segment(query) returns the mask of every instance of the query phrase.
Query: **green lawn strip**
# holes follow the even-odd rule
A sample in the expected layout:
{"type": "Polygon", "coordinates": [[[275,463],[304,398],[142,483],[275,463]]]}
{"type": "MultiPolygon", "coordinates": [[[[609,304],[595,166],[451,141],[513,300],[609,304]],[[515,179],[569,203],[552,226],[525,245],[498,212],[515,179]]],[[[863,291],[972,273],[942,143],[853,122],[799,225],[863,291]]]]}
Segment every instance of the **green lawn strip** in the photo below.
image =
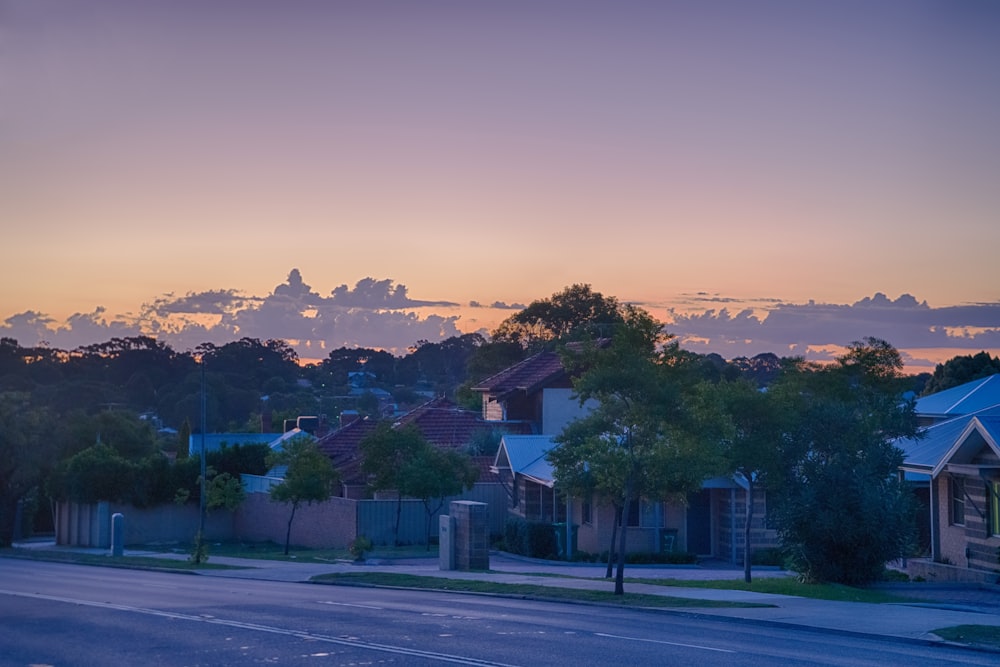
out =
{"type": "Polygon", "coordinates": [[[817,584],[803,583],[792,577],[776,577],[772,578],[758,578],[748,584],[741,580],[692,580],[672,579],[628,578],[627,582],[666,586],[748,591],[763,593],[793,596],[832,601],[875,603],[894,603],[912,601],[904,595],[893,594],[874,589],[856,588],[838,584],[817,584]]]}
{"type": "MultiPolygon", "coordinates": [[[[284,546],[273,542],[249,543],[227,542],[210,542],[207,544],[209,556],[214,556],[304,563],[326,563],[354,559],[347,549],[313,549],[290,547],[288,555],[284,554],[284,546]]],[[[419,558],[436,556],[436,552],[427,552],[424,545],[398,547],[377,547],[366,555],[366,559],[380,559],[419,558]]],[[[191,553],[192,546],[188,544],[171,544],[169,545],[142,545],[141,549],[171,553],[191,553]]]]}
{"type": "Polygon", "coordinates": [[[980,625],[960,625],[933,630],[932,632],[945,640],[975,646],[994,648],[1000,648],[1000,626],[980,625]]]}
{"type": "Polygon", "coordinates": [[[7,557],[53,562],[62,562],[67,563],[136,569],[165,569],[185,571],[236,569],[248,569],[236,566],[208,563],[195,564],[185,560],[172,559],[141,556],[129,556],[113,557],[107,554],[93,554],[65,551],[15,549],[2,550],[0,555],[7,557]]]}
{"type": "Polygon", "coordinates": [[[424,576],[395,573],[372,572],[368,573],[336,573],[316,576],[311,579],[314,583],[328,584],[382,586],[464,592],[486,593],[551,599],[609,603],[630,606],[678,608],[700,608],[769,607],[774,605],[696,599],[633,593],[617,596],[610,591],[599,591],[550,587],[527,584],[511,584],[477,580],[451,579],[442,577],[424,576]]]}

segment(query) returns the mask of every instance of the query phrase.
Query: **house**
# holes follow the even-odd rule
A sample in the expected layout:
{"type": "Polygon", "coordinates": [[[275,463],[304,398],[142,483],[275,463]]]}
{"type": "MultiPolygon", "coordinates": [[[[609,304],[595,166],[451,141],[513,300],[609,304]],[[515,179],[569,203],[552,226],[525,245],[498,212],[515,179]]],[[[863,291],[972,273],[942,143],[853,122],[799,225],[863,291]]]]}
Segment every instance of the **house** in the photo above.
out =
{"type": "Polygon", "coordinates": [[[897,444],[904,453],[902,472],[923,504],[922,536],[929,559],[909,562],[907,567],[926,578],[995,581],[1000,570],[1000,373],[917,399],[915,408],[922,428],[917,437],[900,440],[897,444]]]}
{"type": "MultiPolygon", "coordinates": [[[[585,415],[597,404],[591,401],[582,405],[573,396],[572,381],[557,353],[546,351],[532,356],[484,380],[472,388],[482,395],[482,411],[484,419],[531,425],[531,435],[508,434],[503,436],[492,467],[509,495],[509,515],[529,520],[576,526],[576,548],[593,554],[609,550],[615,522],[613,507],[596,503],[590,498],[568,500],[559,493],[552,469],[544,455],[555,445],[554,439],[570,421],[585,415]]],[[[707,479],[699,492],[690,495],[684,504],[644,500],[634,507],[627,518],[626,549],[634,552],[684,551],[734,562],[742,562],[747,483],[740,477],[707,479]]],[[[766,499],[762,490],[755,493],[755,525],[751,532],[751,546],[756,549],[776,547],[778,543],[776,532],[765,525],[766,499]]],[[[573,548],[572,538],[564,542],[573,548]]]]}

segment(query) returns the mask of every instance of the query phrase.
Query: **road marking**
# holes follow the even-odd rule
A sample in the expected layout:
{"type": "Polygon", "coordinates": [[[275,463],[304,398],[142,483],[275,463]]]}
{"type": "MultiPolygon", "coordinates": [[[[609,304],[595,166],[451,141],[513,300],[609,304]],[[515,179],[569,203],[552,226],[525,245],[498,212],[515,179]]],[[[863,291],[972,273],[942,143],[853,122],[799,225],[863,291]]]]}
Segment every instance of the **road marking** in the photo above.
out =
{"type": "Polygon", "coordinates": [[[603,633],[595,633],[597,636],[639,642],[652,643],[666,645],[727,653],[736,653],[736,651],[712,647],[650,639],[634,637],[621,636],[603,633]]]}
{"type": "Polygon", "coordinates": [[[361,608],[376,610],[382,610],[382,607],[358,604],[344,603],[340,602],[328,601],[317,601],[318,604],[322,604],[326,605],[337,606],[361,608]]]}
{"type": "Polygon", "coordinates": [[[481,667],[516,667],[509,664],[474,658],[370,642],[354,638],[337,637],[281,628],[210,617],[201,616],[102,602],[31,593],[4,590],[0,589],[0,594],[81,605],[155,616],[179,620],[184,620],[219,625],[253,631],[289,636],[307,640],[318,641],[350,647],[425,658],[435,661],[481,667]]]}

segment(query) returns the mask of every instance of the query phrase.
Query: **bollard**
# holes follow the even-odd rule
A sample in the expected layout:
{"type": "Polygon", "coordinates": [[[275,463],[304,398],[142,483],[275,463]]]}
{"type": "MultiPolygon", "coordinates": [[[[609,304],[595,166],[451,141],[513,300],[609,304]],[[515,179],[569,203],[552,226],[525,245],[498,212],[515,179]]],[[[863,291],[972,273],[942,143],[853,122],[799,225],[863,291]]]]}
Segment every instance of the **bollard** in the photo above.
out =
{"type": "Polygon", "coordinates": [[[124,516],[120,513],[116,513],[112,515],[112,557],[119,557],[123,556],[124,546],[124,516]]]}

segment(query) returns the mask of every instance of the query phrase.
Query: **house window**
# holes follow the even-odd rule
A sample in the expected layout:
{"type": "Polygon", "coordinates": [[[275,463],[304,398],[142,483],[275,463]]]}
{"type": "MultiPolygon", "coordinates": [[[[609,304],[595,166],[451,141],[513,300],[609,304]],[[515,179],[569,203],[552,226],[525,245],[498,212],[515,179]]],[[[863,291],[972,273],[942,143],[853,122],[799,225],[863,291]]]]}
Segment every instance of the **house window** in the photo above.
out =
{"type": "Polygon", "coordinates": [[[988,534],[991,536],[1000,536],[1000,481],[988,481],[986,484],[987,504],[987,522],[988,534]]]}
{"type": "Polygon", "coordinates": [[[640,510],[638,501],[633,501],[629,503],[629,510],[626,522],[624,522],[626,527],[639,527],[640,523],[640,510]]]}
{"type": "Polygon", "coordinates": [[[951,476],[951,510],[950,523],[953,525],[965,525],[965,482],[964,478],[951,476]]]}
{"type": "Polygon", "coordinates": [[[592,505],[591,498],[589,497],[582,502],[581,507],[581,524],[588,524],[592,523],[592,505]]]}
{"type": "Polygon", "coordinates": [[[662,515],[660,503],[640,499],[640,500],[630,503],[628,519],[625,525],[628,527],[662,527],[662,515]]]}

